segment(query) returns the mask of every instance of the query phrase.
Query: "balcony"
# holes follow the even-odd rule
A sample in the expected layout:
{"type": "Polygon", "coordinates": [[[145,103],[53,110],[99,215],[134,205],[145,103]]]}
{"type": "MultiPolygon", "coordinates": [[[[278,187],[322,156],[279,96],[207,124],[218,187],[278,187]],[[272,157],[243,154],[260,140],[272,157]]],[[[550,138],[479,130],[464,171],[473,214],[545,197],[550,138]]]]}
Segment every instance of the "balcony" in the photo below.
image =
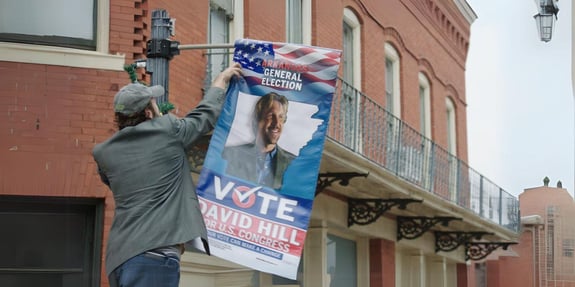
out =
{"type": "MultiPolygon", "coordinates": [[[[520,227],[519,200],[473,169],[469,165],[421,134],[345,81],[339,79],[333,97],[332,108],[322,163],[321,172],[346,172],[353,171],[370,174],[368,180],[357,179],[351,188],[339,187],[341,194],[347,197],[373,197],[377,198],[394,197],[426,197],[428,201],[434,201],[433,206],[442,206],[441,208],[431,207],[427,210],[419,210],[419,215],[444,215],[455,206],[459,208],[457,215],[465,214],[465,218],[475,222],[478,217],[503,231],[496,237],[509,239],[517,235],[520,227]],[[408,187],[402,192],[398,191],[398,186],[408,187]]],[[[230,52],[226,49],[213,49],[205,54],[208,60],[206,70],[205,89],[209,86],[214,71],[221,71],[228,65],[230,52]]],[[[462,229],[486,228],[484,223],[461,226],[462,229]]],[[[197,170],[203,161],[198,158],[195,161],[197,170]]]]}
{"type": "Polygon", "coordinates": [[[514,233],[519,232],[519,200],[470,167],[464,162],[421,134],[404,122],[387,111],[364,94],[339,78],[336,91],[333,98],[332,109],[328,132],[327,149],[335,144],[356,154],[372,164],[383,169],[389,174],[413,185],[419,190],[436,196],[471,212],[514,233]]]}

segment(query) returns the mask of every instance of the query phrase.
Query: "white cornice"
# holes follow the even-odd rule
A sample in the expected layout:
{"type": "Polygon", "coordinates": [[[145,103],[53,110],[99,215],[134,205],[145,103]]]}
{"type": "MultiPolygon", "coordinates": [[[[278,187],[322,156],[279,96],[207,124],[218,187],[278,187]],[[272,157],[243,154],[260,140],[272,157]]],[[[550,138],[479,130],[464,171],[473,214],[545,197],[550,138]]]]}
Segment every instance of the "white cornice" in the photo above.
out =
{"type": "Polygon", "coordinates": [[[466,0],[454,0],[454,2],[462,14],[469,23],[470,25],[477,19],[477,15],[476,14],[466,0]]]}

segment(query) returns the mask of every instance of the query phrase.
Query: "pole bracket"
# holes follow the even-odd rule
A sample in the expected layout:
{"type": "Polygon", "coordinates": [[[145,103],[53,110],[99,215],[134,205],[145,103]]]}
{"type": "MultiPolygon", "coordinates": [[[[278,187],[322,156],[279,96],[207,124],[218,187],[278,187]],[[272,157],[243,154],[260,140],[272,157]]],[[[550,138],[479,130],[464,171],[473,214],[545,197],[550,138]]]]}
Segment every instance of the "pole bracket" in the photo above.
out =
{"type": "Polygon", "coordinates": [[[179,55],[180,53],[178,46],[179,46],[179,42],[166,39],[152,39],[147,41],[147,47],[146,54],[147,58],[159,58],[172,59],[174,55],[179,55]]]}

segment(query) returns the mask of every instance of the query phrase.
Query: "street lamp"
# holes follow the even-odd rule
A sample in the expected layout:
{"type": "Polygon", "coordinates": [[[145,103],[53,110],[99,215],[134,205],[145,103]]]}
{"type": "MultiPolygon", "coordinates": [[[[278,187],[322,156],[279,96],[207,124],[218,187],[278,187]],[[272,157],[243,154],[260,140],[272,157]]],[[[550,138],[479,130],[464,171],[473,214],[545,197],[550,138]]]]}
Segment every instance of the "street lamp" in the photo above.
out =
{"type": "Polygon", "coordinates": [[[534,16],[536,22],[539,35],[541,41],[545,42],[549,42],[552,37],[554,23],[557,18],[557,14],[559,10],[557,2],[559,0],[535,0],[536,4],[538,7],[539,13],[534,16]]]}

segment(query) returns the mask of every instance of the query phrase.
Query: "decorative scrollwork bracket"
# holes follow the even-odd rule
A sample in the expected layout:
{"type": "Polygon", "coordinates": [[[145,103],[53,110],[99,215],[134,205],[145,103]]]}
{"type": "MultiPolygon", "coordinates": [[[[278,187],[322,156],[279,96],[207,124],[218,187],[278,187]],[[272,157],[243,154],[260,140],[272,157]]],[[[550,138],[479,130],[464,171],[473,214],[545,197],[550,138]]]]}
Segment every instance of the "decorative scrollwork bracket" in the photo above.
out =
{"type": "Polygon", "coordinates": [[[465,243],[466,255],[466,260],[480,260],[485,258],[499,247],[503,248],[503,250],[507,250],[508,247],[513,244],[517,244],[517,242],[468,242],[465,243]]]}
{"type": "Polygon", "coordinates": [[[398,241],[404,238],[407,239],[415,239],[419,237],[424,233],[437,224],[440,223],[444,226],[448,226],[450,221],[455,220],[461,220],[461,218],[453,217],[413,217],[397,216],[397,239],[398,241]]]}
{"type": "Polygon", "coordinates": [[[452,251],[456,249],[461,245],[471,241],[472,239],[476,240],[480,240],[485,235],[489,235],[494,233],[486,232],[475,232],[453,231],[448,232],[440,231],[435,231],[435,244],[436,248],[435,251],[437,252],[441,251],[448,252],[452,251]]]}
{"type": "Polygon", "coordinates": [[[329,173],[320,173],[318,176],[318,180],[317,182],[315,196],[316,196],[329,186],[331,186],[334,182],[338,181],[340,185],[345,186],[349,185],[350,180],[355,177],[361,176],[363,177],[367,177],[369,173],[345,172],[333,173],[327,172],[329,173]]]}
{"type": "Polygon", "coordinates": [[[366,225],[374,222],[388,210],[395,206],[402,210],[406,209],[408,204],[417,202],[420,203],[424,200],[408,199],[399,198],[391,199],[370,199],[352,198],[348,198],[348,226],[355,224],[362,225],[366,225]]]}

